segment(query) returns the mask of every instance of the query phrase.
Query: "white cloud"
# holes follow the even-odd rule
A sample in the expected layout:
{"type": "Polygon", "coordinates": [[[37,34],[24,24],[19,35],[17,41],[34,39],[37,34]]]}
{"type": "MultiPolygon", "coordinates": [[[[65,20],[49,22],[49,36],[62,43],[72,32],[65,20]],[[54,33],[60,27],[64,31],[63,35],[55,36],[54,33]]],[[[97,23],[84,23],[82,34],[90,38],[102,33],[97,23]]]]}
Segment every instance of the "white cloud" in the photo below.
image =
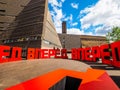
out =
{"type": "Polygon", "coordinates": [[[78,3],[71,3],[71,6],[76,9],[78,9],[79,5],[78,3]]]}
{"type": "Polygon", "coordinates": [[[49,4],[52,6],[53,10],[51,11],[50,12],[53,19],[53,21],[58,33],[62,31],[58,31],[61,30],[62,19],[64,18],[64,15],[62,11],[62,3],[66,1],[64,0],[62,0],[58,2],[57,0],[49,0],[49,4]]]}
{"type": "Polygon", "coordinates": [[[65,0],[61,0],[61,2],[65,2],[65,0]]]}
{"type": "Polygon", "coordinates": [[[82,34],[84,35],[93,35],[93,33],[91,32],[87,32],[87,33],[82,34]]]}
{"type": "Polygon", "coordinates": [[[103,26],[96,28],[95,31],[96,35],[103,36],[105,36],[107,32],[111,31],[111,27],[107,26],[109,27],[103,26]]]}
{"type": "Polygon", "coordinates": [[[58,0],[48,0],[48,3],[53,7],[57,6],[58,7],[62,7],[62,3],[66,2],[64,1],[66,0],[60,0],[58,3],[58,0]]]}
{"type": "Polygon", "coordinates": [[[57,33],[62,33],[62,28],[61,27],[57,27],[56,29],[57,33]]]}
{"type": "Polygon", "coordinates": [[[78,22],[74,22],[76,23],[71,23],[71,26],[77,26],[78,24],[78,22]]]}
{"type": "Polygon", "coordinates": [[[51,6],[59,6],[59,2],[58,4],[57,0],[48,0],[49,4],[51,4],[51,6]]]}
{"type": "MultiPolygon", "coordinates": [[[[54,10],[50,11],[51,15],[53,18],[54,24],[56,28],[57,32],[58,33],[62,33],[62,21],[68,21],[66,22],[70,24],[70,26],[75,26],[79,24],[76,22],[73,23],[73,15],[71,14],[68,16],[64,15],[62,11],[62,3],[66,1],[65,0],[61,0],[59,3],[57,0],[49,0],[49,3],[52,7],[53,9],[54,10]]],[[[70,28],[72,29],[68,29],[67,32],[70,34],[82,34],[85,32],[78,30],[80,29],[74,28],[70,28]]],[[[73,7],[77,9],[79,4],[74,4],[73,2],[72,6],[73,4],[73,7]]]]}
{"type": "Polygon", "coordinates": [[[66,14],[63,20],[68,22],[69,23],[71,27],[74,26],[78,25],[78,22],[73,22],[73,15],[71,13],[70,15],[66,17],[66,14]]]}
{"type": "Polygon", "coordinates": [[[80,35],[84,34],[84,31],[80,31],[80,29],[76,28],[69,28],[71,29],[67,29],[67,34],[73,34],[80,35]]]}
{"type": "Polygon", "coordinates": [[[69,28],[71,29],[67,29],[67,34],[71,34],[82,35],[92,35],[92,32],[89,32],[85,33],[84,30],[81,30],[77,28],[69,28]]]}
{"type": "Polygon", "coordinates": [[[90,27],[90,24],[89,23],[87,24],[82,25],[82,29],[86,29],[90,27]]]}
{"type": "Polygon", "coordinates": [[[110,31],[113,26],[120,26],[120,0],[99,0],[97,4],[93,6],[85,8],[85,9],[80,12],[80,16],[81,15],[85,14],[85,16],[80,19],[81,23],[82,29],[87,29],[91,27],[89,26],[93,26],[93,27],[95,26],[102,25],[104,26],[100,26],[95,29],[96,36],[97,35],[101,35],[105,34],[104,35],[109,31],[110,31]]]}
{"type": "Polygon", "coordinates": [[[73,18],[73,15],[71,13],[70,15],[66,17],[66,16],[65,14],[64,20],[67,21],[72,22],[73,18]]]}
{"type": "MultiPolygon", "coordinates": [[[[92,32],[89,32],[85,33],[84,30],[81,30],[77,28],[71,28],[67,29],[67,34],[71,34],[80,35],[92,35],[92,32]]],[[[56,28],[57,32],[58,33],[62,33],[62,31],[61,27],[57,27],[59,28],[56,28]]]]}
{"type": "Polygon", "coordinates": [[[62,18],[63,16],[62,9],[55,8],[54,11],[56,13],[53,18],[55,23],[55,26],[59,26],[62,18]]]}

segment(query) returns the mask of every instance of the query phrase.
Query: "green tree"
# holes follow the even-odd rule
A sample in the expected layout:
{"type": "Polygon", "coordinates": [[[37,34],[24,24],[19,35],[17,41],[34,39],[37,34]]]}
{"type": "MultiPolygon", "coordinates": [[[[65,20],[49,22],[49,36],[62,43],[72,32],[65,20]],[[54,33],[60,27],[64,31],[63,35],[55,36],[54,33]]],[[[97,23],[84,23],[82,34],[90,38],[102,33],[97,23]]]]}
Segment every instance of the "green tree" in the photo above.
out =
{"type": "Polygon", "coordinates": [[[113,27],[111,32],[108,32],[106,36],[106,38],[108,42],[109,43],[114,42],[120,40],[120,27],[113,27]]]}

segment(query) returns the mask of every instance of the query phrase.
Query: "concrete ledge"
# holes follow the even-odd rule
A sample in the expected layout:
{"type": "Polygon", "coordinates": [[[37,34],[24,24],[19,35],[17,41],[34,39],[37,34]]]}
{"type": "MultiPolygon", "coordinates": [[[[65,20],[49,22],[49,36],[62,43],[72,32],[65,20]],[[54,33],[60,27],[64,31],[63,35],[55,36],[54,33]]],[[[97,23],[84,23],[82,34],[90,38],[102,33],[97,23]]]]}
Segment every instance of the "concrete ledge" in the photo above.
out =
{"type": "Polygon", "coordinates": [[[8,87],[18,84],[27,80],[29,80],[33,78],[44,74],[57,69],[63,68],[65,69],[78,71],[85,72],[89,67],[90,69],[90,66],[81,62],[76,61],[72,60],[60,59],[51,59],[43,60],[45,59],[42,59],[38,60],[25,60],[14,62],[12,62],[0,64],[0,90],[2,90],[8,87]]]}

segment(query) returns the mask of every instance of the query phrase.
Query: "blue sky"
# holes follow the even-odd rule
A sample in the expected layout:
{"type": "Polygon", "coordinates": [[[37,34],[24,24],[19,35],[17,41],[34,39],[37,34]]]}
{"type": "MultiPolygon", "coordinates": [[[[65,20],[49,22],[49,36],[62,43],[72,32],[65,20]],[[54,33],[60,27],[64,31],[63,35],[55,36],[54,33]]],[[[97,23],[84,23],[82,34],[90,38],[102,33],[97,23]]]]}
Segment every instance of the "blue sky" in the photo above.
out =
{"type": "Polygon", "coordinates": [[[69,34],[88,35],[105,36],[107,32],[110,32],[112,27],[115,26],[120,26],[120,0],[49,0],[49,4],[48,4],[51,15],[55,26],[58,33],[61,33],[61,25],[62,21],[66,21],[67,23],[67,33],[69,34]]]}

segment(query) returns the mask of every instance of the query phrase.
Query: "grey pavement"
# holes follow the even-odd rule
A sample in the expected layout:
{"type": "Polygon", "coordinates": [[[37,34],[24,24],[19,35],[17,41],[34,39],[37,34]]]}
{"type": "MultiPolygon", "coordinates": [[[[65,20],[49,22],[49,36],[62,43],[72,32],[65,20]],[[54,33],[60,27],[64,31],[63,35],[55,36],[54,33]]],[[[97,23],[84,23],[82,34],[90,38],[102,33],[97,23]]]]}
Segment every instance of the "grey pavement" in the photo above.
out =
{"type": "Polygon", "coordinates": [[[8,87],[18,84],[27,80],[29,80],[36,77],[44,74],[57,69],[63,68],[65,69],[78,71],[85,72],[88,68],[92,68],[90,66],[82,62],[79,62],[74,60],[58,59],[50,59],[46,60],[42,59],[40,60],[25,60],[13,62],[6,63],[0,64],[0,90],[3,90],[8,87]]]}

